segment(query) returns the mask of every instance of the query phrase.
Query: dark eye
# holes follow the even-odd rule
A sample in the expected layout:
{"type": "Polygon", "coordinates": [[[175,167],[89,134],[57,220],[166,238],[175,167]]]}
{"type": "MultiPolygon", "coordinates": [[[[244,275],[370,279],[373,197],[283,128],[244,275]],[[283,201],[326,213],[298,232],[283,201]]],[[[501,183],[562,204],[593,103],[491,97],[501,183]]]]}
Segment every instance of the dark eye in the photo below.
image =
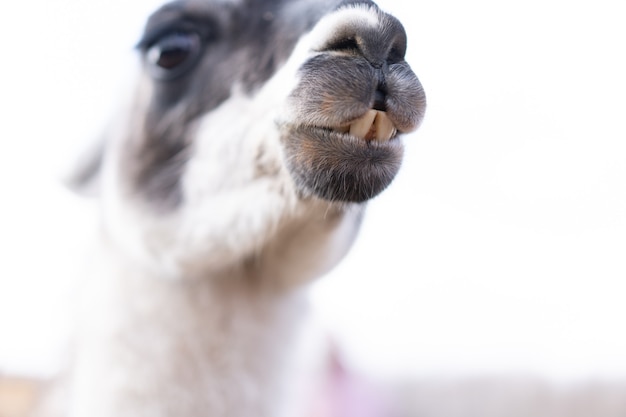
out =
{"type": "Polygon", "coordinates": [[[182,75],[194,65],[200,55],[201,43],[200,36],[192,32],[176,32],[167,34],[158,39],[147,49],[145,57],[146,61],[149,66],[153,76],[159,79],[170,80],[178,77],[182,75]]]}

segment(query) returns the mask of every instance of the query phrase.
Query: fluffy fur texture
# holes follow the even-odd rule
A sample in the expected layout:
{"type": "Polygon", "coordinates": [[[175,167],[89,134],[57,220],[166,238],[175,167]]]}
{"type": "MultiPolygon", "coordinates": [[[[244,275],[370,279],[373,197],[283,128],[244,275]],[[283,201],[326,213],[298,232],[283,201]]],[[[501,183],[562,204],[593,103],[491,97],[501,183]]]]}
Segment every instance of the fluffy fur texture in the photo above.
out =
{"type": "Polygon", "coordinates": [[[184,416],[273,417],[299,415],[293,408],[298,399],[298,324],[304,313],[306,284],[331,268],[346,254],[359,228],[365,203],[389,185],[400,166],[403,148],[398,135],[418,128],[426,105],[422,87],[404,59],[407,38],[400,23],[369,1],[311,0],[187,0],[170,3],[153,14],[137,47],[144,65],[132,103],[90,165],[79,172],[80,183],[99,177],[103,236],[86,285],[74,367],[69,381],[69,417],[137,417],[184,416]],[[385,112],[397,133],[384,142],[352,135],[346,130],[372,108],[385,112]]]}

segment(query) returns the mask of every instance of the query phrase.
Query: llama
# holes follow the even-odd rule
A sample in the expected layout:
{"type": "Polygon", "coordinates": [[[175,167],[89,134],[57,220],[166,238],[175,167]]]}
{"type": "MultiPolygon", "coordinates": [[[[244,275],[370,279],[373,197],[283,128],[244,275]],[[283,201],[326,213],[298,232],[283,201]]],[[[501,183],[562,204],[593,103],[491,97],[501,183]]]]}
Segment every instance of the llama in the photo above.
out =
{"type": "Polygon", "coordinates": [[[96,189],[101,213],[101,238],[85,284],[73,366],[68,378],[68,408],[63,414],[72,417],[143,417],[186,416],[271,417],[304,415],[294,387],[299,386],[298,346],[308,284],[334,266],[345,255],[356,236],[367,201],[383,192],[398,172],[404,152],[400,135],[417,129],[425,111],[424,89],[404,59],[407,39],[402,23],[366,0],[183,0],[166,4],[150,16],[138,48],[142,63],[135,92],[97,152],[77,170],[76,187],[96,189]]]}

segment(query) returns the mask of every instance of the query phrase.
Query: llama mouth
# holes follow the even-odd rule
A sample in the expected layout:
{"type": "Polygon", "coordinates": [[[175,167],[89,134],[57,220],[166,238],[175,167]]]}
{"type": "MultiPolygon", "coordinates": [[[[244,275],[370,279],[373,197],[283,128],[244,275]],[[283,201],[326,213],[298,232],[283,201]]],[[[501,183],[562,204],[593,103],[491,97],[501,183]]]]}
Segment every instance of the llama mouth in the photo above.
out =
{"type": "Polygon", "coordinates": [[[396,137],[398,132],[394,124],[389,118],[386,112],[371,109],[358,119],[347,125],[333,129],[344,134],[348,134],[354,137],[367,141],[387,142],[396,137]]]}
{"type": "Polygon", "coordinates": [[[282,138],[287,158],[287,166],[296,183],[306,193],[310,193],[324,200],[361,203],[372,198],[380,193],[390,184],[400,168],[404,149],[402,141],[397,139],[400,132],[384,111],[368,110],[365,114],[351,122],[339,123],[335,126],[319,127],[303,124],[284,125],[282,138]]]}

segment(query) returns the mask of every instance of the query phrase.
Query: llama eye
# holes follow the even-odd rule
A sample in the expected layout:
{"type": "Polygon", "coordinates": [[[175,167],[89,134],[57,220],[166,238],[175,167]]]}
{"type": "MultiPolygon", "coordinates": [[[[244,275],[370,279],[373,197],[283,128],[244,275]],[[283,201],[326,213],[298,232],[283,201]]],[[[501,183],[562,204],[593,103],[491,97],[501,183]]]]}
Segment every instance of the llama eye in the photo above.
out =
{"type": "Polygon", "coordinates": [[[201,43],[199,35],[195,33],[174,32],[166,35],[157,40],[147,51],[146,55],[146,59],[154,77],[160,79],[170,80],[178,77],[182,75],[195,64],[200,54],[200,49],[201,43]]]}

